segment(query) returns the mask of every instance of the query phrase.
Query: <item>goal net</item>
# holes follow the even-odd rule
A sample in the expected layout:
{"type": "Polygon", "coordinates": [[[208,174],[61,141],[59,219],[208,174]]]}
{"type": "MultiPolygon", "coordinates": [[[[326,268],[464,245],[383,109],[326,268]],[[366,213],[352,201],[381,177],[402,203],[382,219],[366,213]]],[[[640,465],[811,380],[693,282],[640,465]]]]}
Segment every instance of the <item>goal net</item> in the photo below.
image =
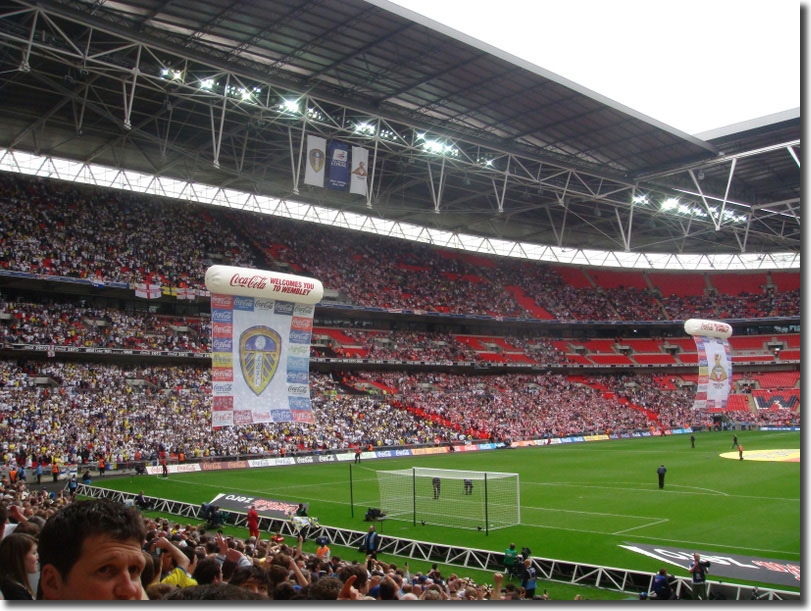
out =
{"type": "Polygon", "coordinates": [[[423,468],[415,467],[410,469],[377,471],[381,510],[385,513],[387,518],[409,521],[415,524],[421,523],[487,531],[520,524],[520,506],[519,477],[517,473],[490,472],[423,468]]]}

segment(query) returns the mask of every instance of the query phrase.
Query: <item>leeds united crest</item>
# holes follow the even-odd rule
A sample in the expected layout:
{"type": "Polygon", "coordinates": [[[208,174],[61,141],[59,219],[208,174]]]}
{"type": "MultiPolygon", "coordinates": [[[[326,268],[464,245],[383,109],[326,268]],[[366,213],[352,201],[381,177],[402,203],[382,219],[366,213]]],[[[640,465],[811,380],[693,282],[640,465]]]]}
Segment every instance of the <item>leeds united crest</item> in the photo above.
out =
{"type": "Polygon", "coordinates": [[[281,348],[281,337],[276,331],[264,326],[254,326],[246,330],[240,335],[239,346],[239,357],[242,374],[248,386],[257,396],[261,394],[272,380],[277,370],[281,348]]]}
{"type": "Polygon", "coordinates": [[[325,165],[325,155],[323,151],[315,148],[309,151],[309,161],[313,169],[316,173],[320,173],[325,165]]]}

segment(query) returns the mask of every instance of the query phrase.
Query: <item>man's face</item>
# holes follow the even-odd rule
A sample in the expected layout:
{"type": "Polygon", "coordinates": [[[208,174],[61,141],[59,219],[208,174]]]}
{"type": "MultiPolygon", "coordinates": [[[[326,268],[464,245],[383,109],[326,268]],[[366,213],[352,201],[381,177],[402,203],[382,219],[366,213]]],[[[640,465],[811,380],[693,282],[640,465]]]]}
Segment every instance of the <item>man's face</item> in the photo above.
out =
{"type": "Polygon", "coordinates": [[[49,564],[42,567],[41,582],[43,592],[47,600],[139,600],[142,596],[140,577],[145,565],[139,541],[133,539],[122,541],[113,539],[104,534],[89,536],[83,543],[80,556],[66,577],[62,577],[53,565],[49,564]]]}

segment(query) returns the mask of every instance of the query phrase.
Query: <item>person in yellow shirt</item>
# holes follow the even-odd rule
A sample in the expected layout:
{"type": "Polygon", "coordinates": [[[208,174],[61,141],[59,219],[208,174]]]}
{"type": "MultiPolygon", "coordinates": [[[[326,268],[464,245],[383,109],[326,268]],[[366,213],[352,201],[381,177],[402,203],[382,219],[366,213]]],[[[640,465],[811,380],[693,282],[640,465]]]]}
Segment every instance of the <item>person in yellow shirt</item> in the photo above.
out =
{"type": "Polygon", "coordinates": [[[197,581],[190,576],[190,568],[191,562],[188,556],[179,548],[164,537],[160,537],[154,544],[155,550],[162,550],[161,555],[161,583],[168,583],[182,588],[191,586],[198,585],[197,581]]]}

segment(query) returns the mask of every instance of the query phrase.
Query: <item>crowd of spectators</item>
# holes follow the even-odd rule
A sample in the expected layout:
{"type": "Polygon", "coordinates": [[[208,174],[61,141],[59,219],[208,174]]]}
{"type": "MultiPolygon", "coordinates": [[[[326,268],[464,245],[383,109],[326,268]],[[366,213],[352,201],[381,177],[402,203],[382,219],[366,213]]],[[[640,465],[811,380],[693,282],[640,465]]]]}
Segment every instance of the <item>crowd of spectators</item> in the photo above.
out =
{"type": "MultiPolygon", "coordinates": [[[[384,373],[357,373],[357,379],[375,379],[399,390],[399,400],[428,417],[455,423],[465,434],[475,437],[516,440],[566,436],[576,434],[599,434],[647,430],[651,423],[644,411],[627,406],[612,398],[605,397],[595,381],[582,381],[560,374],[478,376],[444,373],[407,374],[394,372],[384,373]]],[[[689,414],[683,425],[689,425],[689,414]]]]}
{"type": "Polygon", "coordinates": [[[177,317],[159,316],[145,312],[125,312],[111,308],[90,308],[71,303],[50,302],[46,304],[0,300],[0,311],[10,316],[5,323],[0,323],[0,342],[66,346],[102,347],[109,348],[203,352],[209,351],[210,324],[208,320],[198,317],[177,317]]]}
{"type": "Polygon", "coordinates": [[[256,266],[251,249],[229,231],[220,211],[177,202],[173,205],[142,195],[81,185],[0,173],[0,268],[15,271],[89,279],[101,282],[115,281],[140,283],[149,280],[171,286],[203,287],[203,276],[211,254],[226,258],[235,265],[256,266]]]}
{"type": "Polygon", "coordinates": [[[0,449],[4,461],[14,460],[29,469],[36,464],[88,462],[100,459],[120,463],[156,459],[160,456],[195,458],[244,455],[275,455],[358,447],[429,444],[476,439],[526,439],[585,434],[706,425],[706,414],[692,410],[692,392],[662,389],[651,376],[636,375],[576,377],[557,374],[475,376],[449,373],[355,372],[350,375],[311,373],[311,392],[315,423],[268,424],[210,429],[210,369],[187,366],[144,367],[50,361],[22,362],[0,360],[0,449]]]}
{"type": "Polygon", "coordinates": [[[539,307],[558,320],[656,320],[701,317],[796,315],[799,311],[799,291],[776,293],[772,287],[758,293],[730,296],[711,295],[689,298],[664,295],[660,300],[648,290],[574,288],[547,264],[485,257],[450,251],[408,241],[365,234],[360,241],[354,232],[234,210],[222,210],[189,203],[167,202],[148,196],[0,173],[0,268],[13,271],[133,283],[149,281],[168,286],[202,288],[204,269],[215,260],[243,266],[277,268],[319,278],[326,288],[336,290],[345,301],[359,306],[502,317],[534,318],[533,308],[539,307]],[[536,304],[532,308],[518,298],[519,293],[536,304]]]}
{"type": "MultiPolygon", "coordinates": [[[[112,308],[93,308],[72,302],[49,300],[46,304],[11,300],[5,301],[0,295],[0,315],[7,315],[0,323],[0,343],[154,350],[184,351],[200,353],[209,351],[210,322],[208,317],[158,315],[143,311],[126,312],[112,308]]],[[[346,358],[360,357],[380,360],[454,362],[485,361],[479,352],[450,333],[343,328],[339,330],[350,342],[337,341],[316,327],[311,352],[312,356],[346,358]]],[[[552,344],[548,338],[511,336],[503,339],[523,356],[534,362],[549,365],[563,365],[567,363],[566,354],[552,344]]],[[[506,348],[496,345],[491,349],[502,353],[506,348]]]]}
{"type": "Polygon", "coordinates": [[[477,600],[551,598],[547,592],[535,597],[535,570],[529,570],[525,579],[519,574],[519,585],[495,572],[490,583],[476,583],[472,578],[452,572],[444,575],[436,563],[428,571],[411,571],[408,563],[385,562],[373,550],[358,558],[342,558],[332,552],[328,538],[317,537],[315,552],[305,551],[304,534],[242,537],[208,530],[206,525],[143,515],[136,506],[101,499],[79,500],[68,491],[33,491],[22,480],[10,481],[4,477],[0,483],[0,525],[3,530],[0,548],[0,587],[5,600],[339,600],[477,600]],[[31,562],[25,561],[19,549],[31,554],[31,562]]]}

